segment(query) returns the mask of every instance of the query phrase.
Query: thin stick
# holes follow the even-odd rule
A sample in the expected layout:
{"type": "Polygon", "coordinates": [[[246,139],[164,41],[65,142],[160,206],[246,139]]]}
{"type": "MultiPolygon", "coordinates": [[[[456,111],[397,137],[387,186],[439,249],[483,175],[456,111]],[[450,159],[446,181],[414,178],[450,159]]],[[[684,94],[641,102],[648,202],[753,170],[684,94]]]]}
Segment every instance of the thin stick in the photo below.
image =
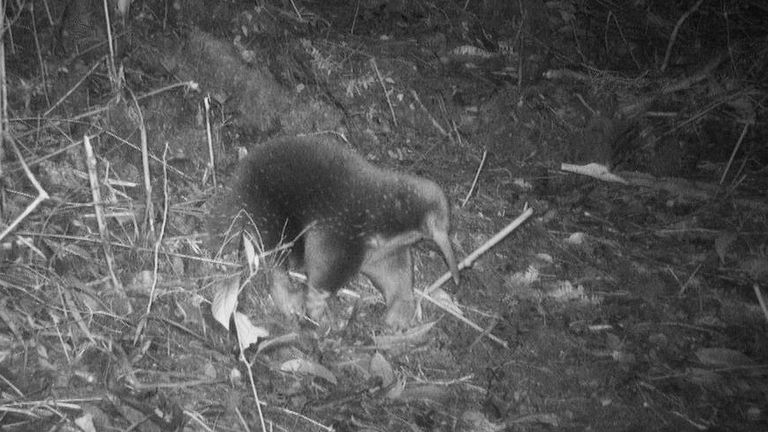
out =
{"type": "Polygon", "coordinates": [[[416,101],[429,118],[433,125],[441,134],[445,136],[450,137],[450,135],[439,123],[432,115],[427,109],[421,101],[418,95],[415,91],[411,89],[410,91],[412,96],[416,101]]]}
{"type": "Polygon", "coordinates": [[[113,86],[113,90],[118,90],[118,81],[117,72],[115,64],[115,53],[112,32],[110,14],[108,3],[108,0],[103,0],[104,11],[107,36],[108,40],[109,56],[107,64],[108,64],[109,74],[110,80],[113,86]]]}
{"type": "Polygon", "coordinates": [[[211,126],[210,121],[210,97],[208,94],[204,99],[205,116],[206,124],[206,131],[208,144],[209,156],[209,162],[207,167],[210,172],[214,188],[217,188],[217,183],[215,165],[215,159],[212,138],[211,126]]]}
{"type": "Polygon", "coordinates": [[[64,101],[85,81],[95,70],[101,64],[100,61],[96,61],[89,71],[85,74],[81,78],[76,84],[52,106],[46,111],[42,115],[42,117],[46,117],[56,108],[64,101]]]}
{"type": "Polygon", "coordinates": [[[36,27],[36,21],[34,13],[34,2],[30,2],[29,4],[30,17],[32,25],[33,37],[35,44],[36,52],[40,68],[41,79],[42,81],[46,103],[50,103],[48,96],[48,92],[47,77],[46,71],[45,64],[43,60],[42,53],[40,46],[39,39],[36,27]]]}
{"type": "MultiPolygon", "coordinates": [[[[140,141],[141,147],[142,165],[145,194],[145,213],[144,217],[149,229],[150,233],[154,234],[155,230],[154,223],[154,207],[152,201],[152,186],[150,177],[149,158],[148,142],[145,124],[142,111],[135,96],[129,87],[128,90],[135,105],[137,114],[139,118],[140,141]]],[[[166,162],[163,158],[162,165],[165,173],[166,171],[166,162]]]]}
{"type": "Polygon", "coordinates": [[[766,318],[767,321],[768,319],[768,306],[766,305],[766,301],[758,284],[756,282],[754,285],[753,283],[753,288],[758,299],[758,301],[764,314],[766,318]]]}
{"type": "Polygon", "coordinates": [[[719,182],[720,185],[722,185],[734,159],[747,132],[750,123],[745,123],[744,128],[743,126],[742,132],[736,144],[733,149],[728,162],[719,182]]]}
{"type": "Polygon", "coordinates": [[[354,15],[352,24],[349,33],[350,35],[354,34],[354,31],[359,11],[360,1],[361,0],[357,0],[354,15]]]}
{"type": "Polygon", "coordinates": [[[302,22],[303,22],[303,18],[301,14],[294,1],[295,0],[290,0],[292,7],[297,16],[299,21],[302,22]]]}
{"type": "MultiPolygon", "coordinates": [[[[7,131],[9,131],[8,113],[7,106],[7,84],[5,62],[5,50],[4,52],[5,43],[0,43],[0,138],[5,137],[7,131]]],[[[3,165],[4,159],[4,147],[2,144],[2,140],[0,140],[0,178],[4,175],[3,165]]],[[[0,16],[0,29],[5,29],[5,5],[3,2],[3,12],[0,16]]],[[[13,47],[13,41],[11,40],[9,42],[13,47]]],[[[3,235],[0,235],[0,239],[2,239],[3,235]]]]}
{"type": "Polygon", "coordinates": [[[488,151],[485,149],[480,164],[475,174],[472,185],[461,205],[462,208],[466,206],[475,188],[481,172],[484,166],[487,156],[488,151]]]}
{"type": "Polygon", "coordinates": [[[390,93],[387,89],[383,79],[377,66],[375,58],[371,58],[370,61],[376,73],[378,80],[380,84],[383,89],[386,100],[390,110],[393,121],[394,126],[397,127],[398,125],[396,117],[393,106],[390,99],[390,93]]]}
{"type": "MultiPolygon", "coordinates": [[[[250,432],[250,429],[241,412],[239,408],[235,407],[235,412],[245,432],[250,432]]],[[[264,427],[263,422],[264,424],[263,418],[262,421],[262,429],[264,432],[264,427]]]]}
{"type": "Polygon", "coordinates": [[[703,0],[698,0],[694,5],[679,18],[674,28],[670,38],[662,65],[660,69],[662,72],[666,70],[671,54],[672,48],[676,41],[680,28],[684,22],[690,15],[698,9],[703,2],[703,0]]]}
{"type": "MultiPolygon", "coordinates": [[[[444,307],[441,303],[431,297],[420,290],[414,288],[414,292],[420,296],[419,300],[424,299],[451,315],[468,326],[476,330],[498,344],[507,349],[509,349],[508,344],[503,340],[499,338],[480,326],[466,318],[462,315],[444,307]]],[[[448,273],[444,281],[450,280],[450,275],[448,273]]]]}
{"type": "Polygon", "coordinates": [[[524,73],[524,61],[525,57],[524,52],[524,42],[523,31],[525,27],[526,15],[526,10],[523,6],[522,0],[518,0],[518,5],[521,16],[520,25],[515,38],[519,42],[518,55],[518,80],[517,84],[520,95],[520,99],[518,102],[519,106],[522,106],[524,95],[523,97],[522,85],[524,73]]]}
{"type": "MultiPolygon", "coordinates": [[[[38,195],[24,210],[19,216],[6,227],[7,228],[0,233],[0,241],[6,237],[11,232],[30,214],[39,206],[41,202],[48,200],[49,196],[39,183],[36,178],[32,173],[26,163],[14,140],[8,132],[4,131],[3,135],[5,139],[12,147],[27,177],[37,191],[38,195]]],[[[4,118],[2,122],[6,122],[4,118]]]]}
{"type": "Polygon", "coordinates": [[[53,28],[55,24],[50,11],[47,0],[44,0],[43,3],[44,8],[46,12],[46,15],[48,19],[49,23],[49,27],[53,28]]]}
{"type": "Polygon", "coordinates": [[[92,194],[93,203],[102,244],[110,276],[115,290],[119,292],[121,296],[124,296],[123,287],[115,272],[115,266],[104,215],[96,164],[96,161],[89,137],[85,134],[83,141],[86,157],[86,161],[92,194]]]}
{"type": "MultiPolygon", "coordinates": [[[[470,267],[479,257],[497,244],[519,226],[532,215],[533,210],[529,207],[517,218],[477,249],[463,259],[458,265],[459,270],[470,267]]],[[[430,293],[448,281],[452,276],[450,272],[446,272],[427,288],[423,292],[417,289],[413,290],[420,296],[419,301],[419,306],[422,299],[426,299],[432,303],[479,332],[484,333],[486,330],[462,316],[444,307],[438,302],[430,297],[430,293]]],[[[492,340],[507,348],[506,342],[489,333],[486,335],[492,340]]]]}
{"type": "Polygon", "coordinates": [[[262,432],[267,432],[263,414],[261,406],[261,402],[256,388],[251,364],[249,364],[245,356],[244,352],[246,347],[243,346],[242,338],[238,337],[238,342],[240,350],[239,359],[245,366],[248,375],[249,381],[251,388],[256,404],[262,432]]]}

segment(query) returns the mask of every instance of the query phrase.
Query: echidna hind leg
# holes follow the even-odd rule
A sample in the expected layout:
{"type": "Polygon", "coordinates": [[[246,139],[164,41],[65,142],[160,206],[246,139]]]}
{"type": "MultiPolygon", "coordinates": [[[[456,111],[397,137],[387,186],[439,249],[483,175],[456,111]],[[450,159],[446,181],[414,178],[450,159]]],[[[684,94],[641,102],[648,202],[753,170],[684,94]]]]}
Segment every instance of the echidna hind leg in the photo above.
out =
{"type": "Polygon", "coordinates": [[[414,317],[415,307],[413,288],[413,268],[410,248],[406,246],[395,250],[389,254],[372,261],[366,261],[362,266],[361,271],[383,295],[388,306],[385,321],[389,326],[398,329],[408,328],[414,317]]]}

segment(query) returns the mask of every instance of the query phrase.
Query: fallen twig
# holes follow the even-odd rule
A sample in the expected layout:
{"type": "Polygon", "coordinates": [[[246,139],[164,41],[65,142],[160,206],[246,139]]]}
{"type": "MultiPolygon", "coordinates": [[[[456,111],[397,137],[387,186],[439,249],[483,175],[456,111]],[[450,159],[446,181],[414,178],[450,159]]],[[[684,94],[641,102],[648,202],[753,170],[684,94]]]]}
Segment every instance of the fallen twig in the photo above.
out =
{"type": "Polygon", "coordinates": [[[719,185],[723,186],[722,185],[730,169],[732,163],[746,135],[748,128],[750,124],[749,122],[745,123],[740,136],[737,141],[734,147],[727,164],[719,181],[719,185]]]}
{"type": "Polygon", "coordinates": [[[487,149],[484,150],[482,158],[474,177],[471,187],[461,205],[462,208],[466,206],[476,186],[480,173],[484,166],[488,154],[487,149]]]}

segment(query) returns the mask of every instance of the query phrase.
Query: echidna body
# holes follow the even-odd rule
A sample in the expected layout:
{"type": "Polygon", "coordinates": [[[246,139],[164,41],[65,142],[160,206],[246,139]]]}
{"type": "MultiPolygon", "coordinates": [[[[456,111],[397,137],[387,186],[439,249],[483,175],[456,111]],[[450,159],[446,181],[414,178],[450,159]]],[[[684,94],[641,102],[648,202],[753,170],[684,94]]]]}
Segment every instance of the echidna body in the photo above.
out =
{"type": "Polygon", "coordinates": [[[311,318],[320,319],[325,311],[325,299],[329,293],[334,293],[360,271],[367,276],[386,299],[388,306],[386,322],[393,327],[406,327],[413,316],[413,268],[409,246],[422,239],[432,239],[442,252],[454,278],[458,283],[458,270],[449,239],[450,213],[447,200],[439,185],[427,179],[376,167],[339,143],[320,137],[290,137],[271,141],[257,147],[241,162],[233,195],[234,201],[252,220],[266,251],[284,242],[294,241],[290,261],[307,273],[308,293],[293,289],[287,275],[287,267],[282,267],[272,281],[272,295],[279,308],[286,314],[300,313],[305,306],[311,318]]]}

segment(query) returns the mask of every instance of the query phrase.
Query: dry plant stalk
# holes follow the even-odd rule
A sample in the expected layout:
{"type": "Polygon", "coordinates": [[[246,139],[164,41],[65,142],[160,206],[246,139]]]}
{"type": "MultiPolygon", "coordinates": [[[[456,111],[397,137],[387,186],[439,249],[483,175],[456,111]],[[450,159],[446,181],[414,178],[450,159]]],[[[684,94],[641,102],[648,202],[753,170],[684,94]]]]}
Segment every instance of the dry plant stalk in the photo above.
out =
{"type": "MultiPolygon", "coordinates": [[[[12,136],[7,132],[3,130],[3,136],[13,149],[25,174],[34,187],[37,191],[38,195],[29,206],[26,207],[23,212],[0,233],[0,241],[16,228],[16,226],[20,223],[39,206],[42,201],[46,200],[50,197],[42,187],[27,165],[12,136]]],[[[6,124],[6,119],[4,116],[2,123],[6,124]]],[[[0,44],[0,49],[2,49],[2,44],[0,44]]]]}
{"type": "Polygon", "coordinates": [[[447,132],[440,124],[424,105],[415,91],[411,89],[410,91],[412,96],[416,101],[428,117],[434,126],[443,136],[450,137],[450,133],[447,132]]]}
{"type": "MultiPolygon", "coordinates": [[[[145,200],[145,209],[144,222],[148,225],[150,233],[154,234],[155,230],[154,223],[154,209],[152,201],[152,186],[150,176],[148,142],[145,124],[142,111],[138,103],[138,100],[130,89],[128,89],[135,106],[137,115],[139,120],[140,142],[141,146],[142,165],[145,200]]],[[[164,158],[161,162],[165,170],[166,164],[164,158]]]]}
{"type": "Polygon", "coordinates": [[[166,143],[163,155],[163,219],[160,227],[160,231],[155,240],[153,255],[153,274],[151,290],[147,306],[146,314],[149,315],[151,311],[157,285],[158,277],[159,261],[160,249],[164,236],[168,219],[169,207],[169,192],[168,187],[167,164],[168,143],[166,143]]]}
{"type": "Polygon", "coordinates": [[[83,139],[89,178],[92,195],[95,214],[108,268],[114,289],[118,292],[120,296],[125,296],[125,292],[121,283],[115,272],[114,256],[112,250],[103,210],[103,204],[100,191],[100,183],[98,179],[97,166],[96,160],[89,137],[86,134],[83,139]]]}

